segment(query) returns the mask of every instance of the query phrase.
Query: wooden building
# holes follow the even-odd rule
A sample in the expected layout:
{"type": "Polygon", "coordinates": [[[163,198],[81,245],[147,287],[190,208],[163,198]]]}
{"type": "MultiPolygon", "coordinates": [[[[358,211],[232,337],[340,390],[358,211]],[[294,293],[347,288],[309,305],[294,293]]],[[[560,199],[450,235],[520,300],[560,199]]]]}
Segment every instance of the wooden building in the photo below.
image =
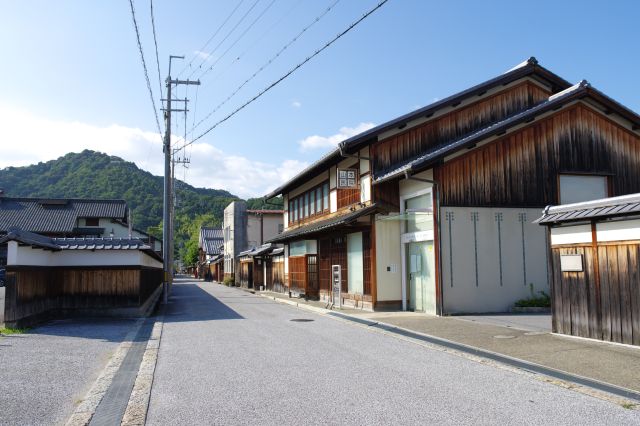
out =
{"type": "Polygon", "coordinates": [[[552,328],[554,332],[627,344],[640,345],[640,194],[623,196],[545,208],[543,216],[535,222],[548,227],[551,254],[549,260],[552,308],[552,328]]]}
{"type": "Polygon", "coordinates": [[[151,246],[138,239],[90,237],[52,238],[12,228],[0,242],[8,245],[8,253],[6,271],[6,296],[4,310],[4,322],[9,327],[24,327],[46,319],[79,315],[102,316],[138,316],[150,313],[161,295],[163,274],[162,259],[151,246]]]}
{"type": "Polygon", "coordinates": [[[242,287],[258,290],[271,290],[282,287],[283,281],[283,275],[282,271],[283,265],[283,249],[275,244],[267,243],[255,249],[247,250],[239,254],[240,267],[239,270],[239,282],[242,287]]]}
{"type": "Polygon", "coordinates": [[[345,297],[357,301],[360,293],[365,307],[398,307],[433,314],[507,311],[516,300],[529,296],[531,286],[537,291],[550,289],[546,267],[547,244],[545,232],[532,222],[546,205],[640,192],[640,117],[583,81],[573,85],[538,64],[534,57],[492,79],[345,140],[337,148],[268,196],[285,195],[285,232],[275,240],[289,243],[285,271],[290,288],[302,287],[310,297],[328,292],[328,267],[342,264],[345,297]],[[336,188],[337,169],[357,169],[360,191],[336,188]],[[327,211],[317,209],[318,187],[331,193],[327,211]],[[306,214],[307,195],[315,194],[316,206],[313,214],[306,214]],[[318,262],[318,288],[314,287],[314,262],[318,262]],[[349,265],[349,255],[357,248],[360,252],[349,265]]]}
{"type": "Polygon", "coordinates": [[[198,248],[198,261],[197,265],[198,271],[198,277],[203,279],[210,280],[215,279],[213,274],[217,272],[213,265],[212,260],[220,255],[222,252],[224,242],[222,228],[208,227],[204,226],[200,228],[198,248]]]}

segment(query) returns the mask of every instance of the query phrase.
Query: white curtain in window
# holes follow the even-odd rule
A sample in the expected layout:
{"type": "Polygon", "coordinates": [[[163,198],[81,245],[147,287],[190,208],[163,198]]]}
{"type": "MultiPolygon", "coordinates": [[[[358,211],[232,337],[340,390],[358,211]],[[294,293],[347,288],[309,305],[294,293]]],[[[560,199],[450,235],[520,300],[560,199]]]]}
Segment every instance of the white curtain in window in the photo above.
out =
{"type": "Polygon", "coordinates": [[[363,278],[364,274],[363,267],[363,255],[362,232],[349,234],[347,235],[347,258],[348,280],[348,293],[363,294],[363,278]]]}

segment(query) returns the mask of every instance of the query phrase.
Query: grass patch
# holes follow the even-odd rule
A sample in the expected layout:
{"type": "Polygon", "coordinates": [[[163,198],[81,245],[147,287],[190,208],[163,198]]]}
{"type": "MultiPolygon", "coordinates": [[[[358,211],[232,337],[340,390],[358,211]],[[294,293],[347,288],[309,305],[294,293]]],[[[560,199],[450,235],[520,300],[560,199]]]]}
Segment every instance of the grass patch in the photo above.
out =
{"type": "Polygon", "coordinates": [[[26,328],[18,328],[14,329],[10,328],[0,328],[0,335],[7,335],[22,334],[28,331],[30,329],[26,328]]]}
{"type": "Polygon", "coordinates": [[[626,409],[632,410],[633,409],[637,406],[637,404],[629,402],[625,402],[627,403],[622,403],[621,406],[626,409]]]}
{"type": "Polygon", "coordinates": [[[531,295],[529,298],[521,299],[515,302],[515,307],[542,307],[547,308],[551,306],[551,300],[549,295],[543,291],[538,291],[539,295],[534,294],[533,283],[529,284],[530,288],[531,295]]]}

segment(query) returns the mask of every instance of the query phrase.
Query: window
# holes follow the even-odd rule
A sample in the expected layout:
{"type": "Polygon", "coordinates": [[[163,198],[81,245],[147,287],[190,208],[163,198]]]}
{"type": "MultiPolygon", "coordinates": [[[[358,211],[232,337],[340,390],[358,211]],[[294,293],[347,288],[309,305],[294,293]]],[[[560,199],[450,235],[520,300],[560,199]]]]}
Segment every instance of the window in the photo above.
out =
{"type": "Polygon", "coordinates": [[[348,292],[354,294],[363,294],[364,284],[363,240],[363,236],[362,232],[347,234],[347,264],[348,286],[348,292]]]}
{"type": "Polygon", "coordinates": [[[318,187],[316,191],[317,206],[317,210],[319,214],[320,213],[323,211],[322,204],[322,188],[320,187],[318,187]]]}
{"type": "Polygon", "coordinates": [[[323,206],[324,210],[328,210],[329,208],[329,184],[327,183],[326,182],[323,186],[323,206]]]}
{"type": "Polygon", "coordinates": [[[560,204],[568,204],[604,198],[608,197],[607,184],[607,177],[594,175],[560,175],[560,204]]]}
{"type": "Polygon", "coordinates": [[[308,217],[309,215],[309,194],[308,192],[304,194],[304,217],[308,217]]]}
{"type": "Polygon", "coordinates": [[[295,221],[294,220],[293,216],[294,210],[293,205],[293,201],[289,201],[288,217],[288,221],[291,222],[295,221]]]}
{"type": "Polygon", "coordinates": [[[294,202],[294,207],[293,211],[294,215],[294,221],[297,221],[298,219],[298,199],[295,199],[294,202]]]}
{"type": "Polygon", "coordinates": [[[99,218],[86,218],[85,221],[85,225],[88,226],[99,226],[99,218]]]}
{"type": "Polygon", "coordinates": [[[315,204],[316,206],[315,200],[316,196],[315,195],[315,190],[312,190],[309,195],[310,200],[309,203],[309,211],[310,215],[314,215],[315,213],[315,204]]]}

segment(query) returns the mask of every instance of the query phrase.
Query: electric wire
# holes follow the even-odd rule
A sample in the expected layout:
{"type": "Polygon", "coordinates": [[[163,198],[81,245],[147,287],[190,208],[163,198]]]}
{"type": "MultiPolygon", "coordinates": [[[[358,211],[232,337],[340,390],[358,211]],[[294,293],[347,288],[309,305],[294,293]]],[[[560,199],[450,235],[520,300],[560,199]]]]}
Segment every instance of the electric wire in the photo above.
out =
{"type": "Polygon", "coordinates": [[[212,81],[216,81],[230,69],[252,49],[258,44],[264,40],[266,35],[270,33],[273,29],[279,26],[281,22],[291,14],[304,0],[298,0],[291,8],[287,10],[285,14],[265,31],[251,42],[243,52],[236,56],[236,58],[231,62],[223,69],[212,77],[212,81]]]}
{"type": "MultiPolygon", "coordinates": [[[[231,18],[242,4],[243,4],[245,0],[241,0],[223,22],[216,30],[213,34],[207,41],[199,50],[199,52],[203,52],[209,44],[226,24],[231,18]]],[[[197,52],[185,67],[178,73],[179,77],[186,69],[191,67],[193,61],[195,61],[198,56],[197,52]]]]}
{"type": "Polygon", "coordinates": [[[340,0],[336,0],[326,8],[321,14],[314,18],[314,20],[306,26],[299,32],[286,44],[273,56],[248,78],[239,86],[224,100],[219,104],[206,116],[197,123],[196,128],[203,122],[216,112],[230,100],[247,84],[251,81],[259,74],[270,65],[287,49],[292,45],[308,30],[317,23],[333,9],[340,0]]]}
{"type": "Polygon", "coordinates": [[[198,65],[197,69],[194,69],[188,77],[188,79],[191,78],[196,71],[197,70],[202,68],[202,66],[215,52],[233,33],[237,28],[246,18],[255,7],[260,0],[256,0],[252,5],[222,40],[218,43],[214,49],[209,52],[205,52],[208,56],[202,60],[200,64],[198,65]]]}
{"type": "Polygon", "coordinates": [[[144,56],[143,48],[140,39],[140,35],[137,22],[135,15],[135,10],[133,0],[129,0],[131,12],[133,23],[135,30],[138,48],[143,68],[146,81],[147,87],[152,105],[156,123],[157,129],[161,139],[162,139],[162,133],[159,119],[152,89],[144,56]]]}
{"type": "Polygon", "coordinates": [[[159,89],[159,94],[163,93],[162,92],[161,74],[160,69],[159,60],[158,47],[154,16],[153,7],[153,0],[150,0],[150,11],[152,28],[154,44],[155,48],[155,54],[157,69],[159,89]]]}
{"type": "Polygon", "coordinates": [[[203,72],[197,79],[200,80],[215,67],[215,66],[246,34],[265,14],[269,10],[276,0],[272,0],[267,6],[254,20],[240,35],[213,63],[210,67],[203,72]]]}
{"type": "Polygon", "coordinates": [[[225,122],[273,88],[283,81],[307,63],[316,56],[329,47],[359,24],[389,1],[390,0],[381,0],[378,4],[364,14],[345,29],[304,60],[292,68],[286,73],[247,101],[238,107],[226,116],[212,125],[198,136],[190,141],[185,143],[185,146],[191,145],[209,133],[221,124],[225,122]]]}

